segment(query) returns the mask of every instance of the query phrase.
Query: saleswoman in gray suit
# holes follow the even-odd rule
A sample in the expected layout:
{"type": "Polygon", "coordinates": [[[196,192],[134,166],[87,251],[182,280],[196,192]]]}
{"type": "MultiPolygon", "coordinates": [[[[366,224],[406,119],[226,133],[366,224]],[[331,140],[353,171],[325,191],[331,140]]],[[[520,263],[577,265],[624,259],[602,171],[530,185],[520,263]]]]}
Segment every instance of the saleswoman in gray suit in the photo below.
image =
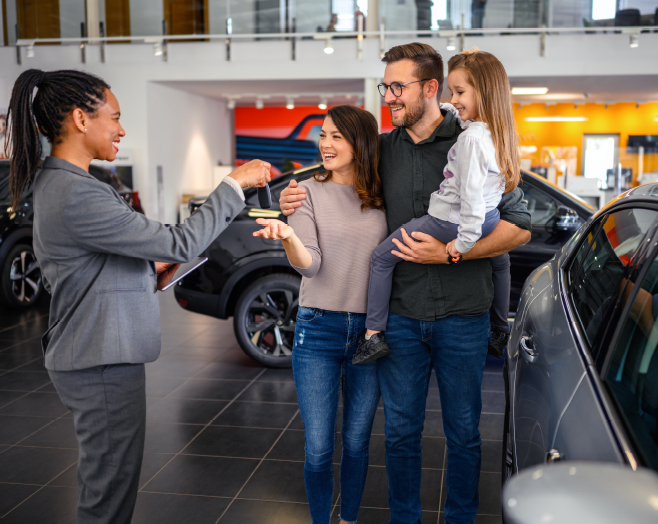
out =
{"type": "Polygon", "coordinates": [[[167,227],[132,210],[114,189],[90,176],[87,170],[92,159],[113,161],[125,132],[119,122],[120,111],[117,99],[103,79],[78,71],[45,72],[32,69],[21,74],[13,88],[8,116],[9,123],[10,183],[14,207],[25,189],[33,184],[35,209],[34,226],[34,248],[51,301],[49,327],[42,340],[45,365],[64,405],[72,411],[79,450],[77,523],[130,523],[136,500],[145,436],[145,384],[144,363],[156,360],[161,347],[159,307],[156,291],[170,280],[177,264],[199,256],[245,206],[241,187],[266,184],[270,177],[268,163],[255,160],[232,172],[210,196],[204,205],[182,225],[167,227]],[[52,144],[52,151],[37,174],[41,153],[39,132],[52,144]]]}

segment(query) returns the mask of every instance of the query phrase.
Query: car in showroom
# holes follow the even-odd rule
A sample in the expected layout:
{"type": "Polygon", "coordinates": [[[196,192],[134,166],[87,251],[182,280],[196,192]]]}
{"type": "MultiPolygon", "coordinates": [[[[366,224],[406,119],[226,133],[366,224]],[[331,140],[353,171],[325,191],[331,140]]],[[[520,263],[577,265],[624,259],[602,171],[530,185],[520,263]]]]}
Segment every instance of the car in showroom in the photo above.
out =
{"type": "MultiPolygon", "coordinates": [[[[11,198],[9,192],[9,160],[0,160],[0,306],[18,309],[31,307],[37,302],[44,290],[39,264],[32,248],[34,205],[32,191],[28,189],[22,197],[17,209],[11,208],[11,198]]],[[[131,207],[137,211],[143,213],[137,192],[124,185],[113,172],[99,166],[91,165],[88,172],[100,181],[111,185],[131,207]]]]}
{"type": "Polygon", "coordinates": [[[632,470],[658,470],[658,291],[658,184],[649,184],[631,189],[602,208],[581,227],[550,261],[542,264],[532,273],[523,286],[504,365],[506,401],[503,444],[502,471],[503,483],[518,473],[553,463],[580,462],[614,464],[632,470]]]}
{"type": "MultiPolygon", "coordinates": [[[[278,203],[280,193],[292,179],[300,181],[310,178],[315,172],[324,172],[320,164],[280,175],[271,182],[272,209],[260,209],[256,190],[252,188],[245,190],[246,207],[204,253],[210,259],[205,265],[178,282],[174,289],[176,300],[184,309],[222,319],[233,317],[235,336],[244,352],[262,365],[273,367],[287,367],[291,365],[292,346],[301,277],[289,264],[280,241],[253,237],[252,233],[261,227],[254,221],[258,218],[276,218],[285,220],[278,203]]],[[[592,215],[593,209],[584,202],[530,171],[523,171],[522,187],[532,219],[532,241],[511,252],[512,282],[510,310],[515,312],[523,282],[534,269],[551,258],[580,226],[592,215]]],[[[189,204],[192,213],[204,202],[206,198],[194,198],[189,204]]]]}

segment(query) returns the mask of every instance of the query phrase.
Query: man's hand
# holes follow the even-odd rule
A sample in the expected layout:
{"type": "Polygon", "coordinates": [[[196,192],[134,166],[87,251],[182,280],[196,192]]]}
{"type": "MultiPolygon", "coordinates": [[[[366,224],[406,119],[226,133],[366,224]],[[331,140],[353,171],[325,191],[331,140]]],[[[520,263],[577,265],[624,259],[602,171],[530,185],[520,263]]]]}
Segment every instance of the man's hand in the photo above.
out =
{"type": "Polygon", "coordinates": [[[263,187],[270,181],[271,177],[270,171],[271,165],[270,163],[256,159],[246,163],[239,167],[228,175],[230,177],[236,180],[240,185],[243,188],[254,186],[259,187],[263,187]]]}
{"type": "MultiPolygon", "coordinates": [[[[473,248],[463,255],[463,260],[469,260],[494,257],[510,251],[515,248],[528,242],[531,236],[530,232],[505,221],[501,220],[491,234],[477,241],[473,248]]],[[[448,263],[448,257],[446,253],[446,245],[433,237],[420,232],[412,232],[411,238],[403,228],[401,231],[404,243],[393,239],[399,251],[392,251],[393,254],[407,261],[424,264],[443,264],[448,263]]]]}
{"type": "Polygon", "coordinates": [[[391,251],[393,254],[407,261],[423,264],[448,264],[448,256],[446,253],[446,245],[430,235],[420,232],[412,232],[410,237],[403,227],[401,232],[404,243],[396,239],[392,240],[399,249],[391,251]]]}
{"type": "Polygon", "coordinates": [[[155,266],[157,275],[157,289],[160,290],[167,286],[173,277],[175,272],[181,264],[159,262],[155,262],[155,266]]]}
{"type": "Polygon", "coordinates": [[[302,200],[306,198],[306,190],[298,187],[297,181],[293,179],[285,189],[281,192],[279,202],[282,213],[286,216],[293,214],[296,208],[302,205],[301,199],[302,200]]]}

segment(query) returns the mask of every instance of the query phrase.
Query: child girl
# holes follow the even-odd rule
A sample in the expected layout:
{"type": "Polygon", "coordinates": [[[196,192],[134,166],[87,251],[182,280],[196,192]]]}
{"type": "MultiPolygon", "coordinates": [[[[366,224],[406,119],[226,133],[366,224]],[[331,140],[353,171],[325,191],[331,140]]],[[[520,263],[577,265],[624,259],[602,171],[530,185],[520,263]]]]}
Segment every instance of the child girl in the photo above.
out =
{"type": "MultiPolygon", "coordinates": [[[[452,57],[449,61],[448,85],[452,95],[451,101],[465,128],[448,154],[448,162],[443,173],[445,178],[438,191],[432,194],[427,215],[409,222],[403,226],[407,232],[422,231],[445,243],[450,264],[458,264],[479,238],[486,236],[494,229],[499,220],[498,205],[504,192],[510,192],[518,185],[520,178],[518,152],[518,138],[514,122],[509,83],[504,67],[492,54],[474,48],[452,57]]],[[[389,350],[382,332],[386,329],[394,266],[401,260],[390,251],[396,249],[392,239],[402,240],[399,228],[374,250],[371,259],[366,329],[353,360],[354,364],[367,363],[389,354],[389,350]]],[[[501,356],[509,334],[508,315],[510,286],[509,255],[505,254],[492,259],[494,290],[494,299],[491,310],[492,336],[489,350],[501,356]]]]}

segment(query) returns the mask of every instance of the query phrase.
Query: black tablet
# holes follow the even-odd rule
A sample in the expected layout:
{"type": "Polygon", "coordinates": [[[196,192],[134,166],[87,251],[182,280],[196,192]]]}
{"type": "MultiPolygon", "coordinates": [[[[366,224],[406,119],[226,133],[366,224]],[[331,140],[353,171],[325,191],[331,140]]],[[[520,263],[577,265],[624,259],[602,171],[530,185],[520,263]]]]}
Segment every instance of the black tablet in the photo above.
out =
{"type": "Polygon", "coordinates": [[[198,257],[187,263],[181,264],[175,273],[172,279],[161,291],[165,291],[171,287],[184,277],[208,261],[208,257],[198,257]]]}

